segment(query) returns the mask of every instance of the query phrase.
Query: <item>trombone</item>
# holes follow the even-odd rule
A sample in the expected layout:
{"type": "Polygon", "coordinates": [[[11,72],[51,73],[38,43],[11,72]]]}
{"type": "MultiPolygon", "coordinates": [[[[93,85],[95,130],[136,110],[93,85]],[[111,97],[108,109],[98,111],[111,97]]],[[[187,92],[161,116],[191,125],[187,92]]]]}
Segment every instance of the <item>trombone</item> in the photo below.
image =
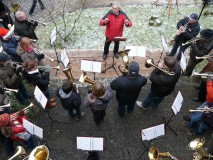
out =
{"type": "Polygon", "coordinates": [[[27,20],[28,22],[33,23],[36,21],[41,24],[45,27],[47,24],[43,22],[36,20],[33,19],[28,17],[27,20]]]}
{"type": "Polygon", "coordinates": [[[182,43],[182,46],[188,45],[195,42],[199,40],[202,40],[204,38],[198,37],[196,38],[194,38],[184,43],[182,43]]]}
{"type": "Polygon", "coordinates": [[[5,90],[9,92],[13,92],[18,93],[18,90],[14,89],[11,89],[4,87],[4,91],[5,90]]]}
{"type": "Polygon", "coordinates": [[[34,48],[34,50],[37,55],[42,54],[44,54],[46,58],[47,58],[52,62],[56,61],[56,60],[52,58],[45,54],[41,51],[36,48],[34,48]]]}
{"type": "Polygon", "coordinates": [[[213,109],[209,109],[211,108],[207,109],[198,109],[194,110],[190,109],[189,111],[190,113],[195,112],[213,112],[213,109]]]}
{"type": "Polygon", "coordinates": [[[196,72],[194,72],[194,75],[203,76],[212,77],[213,75],[213,73],[211,71],[212,74],[204,73],[200,74],[196,72]]]}
{"type": "Polygon", "coordinates": [[[145,66],[146,68],[150,68],[152,66],[167,74],[170,75],[174,75],[176,74],[172,71],[167,70],[169,69],[163,69],[159,68],[156,64],[155,66],[153,59],[147,59],[145,62],[145,66]]]}
{"type": "Polygon", "coordinates": [[[213,56],[205,55],[207,56],[197,57],[196,55],[196,59],[202,59],[213,58],[213,56]]]}

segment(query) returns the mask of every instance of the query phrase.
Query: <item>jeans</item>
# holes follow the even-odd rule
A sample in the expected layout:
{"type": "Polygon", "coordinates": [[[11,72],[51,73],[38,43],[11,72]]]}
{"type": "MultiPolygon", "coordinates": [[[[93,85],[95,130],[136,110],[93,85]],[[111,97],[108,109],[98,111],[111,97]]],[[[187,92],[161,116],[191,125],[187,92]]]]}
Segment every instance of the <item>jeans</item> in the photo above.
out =
{"type": "Polygon", "coordinates": [[[36,147],[34,140],[32,136],[32,134],[29,139],[23,143],[28,147],[28,148],[33,149],[36,147]]]}
{"type": "MultiPolygon", "coordinates": [[[[191,117],[191,122],[187,125],[191,128],[194,128],[199,122],[199,127],[195,129],[195,134],[199,135],[200,134],[207,130],[208,130],[212,129],[206,125],[205,122],[202,121],[202,118],[203,112],[196,112],[192,114],[191,117]]],[[[205,102],[200,106],[199,105],[198,109],[202,109],[203,108],[206,106],[207,102],[205,102]]]]}
{"type": "Polygon", "coordinates": [[[164,98],[165,97],[159,97],[155,95],[150,91],[146,98],[142,101],[142,104],[143,108],[147,108],[151,105],[157,108],[160,103],[161,103],[164,98]]]}
{"type": "Polygon", "coordinates": [[[72,117],[76,117],[74,116],[80,117],[81,115],[81,110],[80,106],[81,105],[77,106],[74,108],[76,111],[76,113],[73,112],[73,108],[68,108],[68,112],[71,118],[72,117]]]}
{"type": "Polygon", "coordinates": [[[99,122],[103,121],[105,114],[105,110],[95,111],[97,110],[92,110],[93,116],[93,118],[96,123],[101,123],[99,122]]]}
{"type": "MultiPolygon", "coordinates": [[[[109,40],[106,36],[106,39],[104,47],[104,55],[108,55],[109,51],[109,47],[112,41],[107,41],[109,40]]],[[[114,49],[113,50],[114,54],[118,53],[119,47],[119,41],[114,41],[114,49]]]]}
{"type": "Polygon", "coordinates": [[[186,46],[182,46],[179,44],[175,43],[173,46],[173,47],[170,53],[170,56],[174,56],[176,53],[179,47],[179,51],[176,59],[179,61],[181,60],[181,56],[183,52],[184,54],[184,50],[185,51],[187,47],[186,46]]]}
{"type": "Polygon", "coordinates": [[[19,89],[17,94],[16,92],[15,94],[16,98],[21,104],[22,102],[22,104],[26,102],[26,98],[30,97],[29,96],[29,93],[27,91],[22,81],[21,82],[18,89],[19,89]]]}
{"type": "Polygon", "coordinates": [[[44,6],[42,1],[41,0],[33,0],[33,2],[31,8],[29,12],[29,14],[33,14],[35,8],[37,4],[37,1],[39,2],[41,9],[44,9],[44,6]]]}
{"type": "MultiPolygon", "coordinates": [[[[124,117],[125,115],[126,109],[125,108],[126,104],[121,104],[123,103],[118,102],[118,106],[117,111],[120,117],[124,117]]],[[[135,102],[134,103],[128,104],[127,107],[127,112],[130,113],[134,110],[135,102]]]]}

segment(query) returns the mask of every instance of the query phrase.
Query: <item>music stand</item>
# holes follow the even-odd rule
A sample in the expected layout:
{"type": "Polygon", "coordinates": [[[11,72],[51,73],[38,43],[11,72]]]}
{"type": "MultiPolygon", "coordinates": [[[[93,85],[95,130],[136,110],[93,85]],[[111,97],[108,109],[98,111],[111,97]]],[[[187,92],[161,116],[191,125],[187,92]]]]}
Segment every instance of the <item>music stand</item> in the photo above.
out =
{"type": "MultiPolygon", "coordinates": [[[[113,55],[113,61],[111,65],[103,70],[102,73],[106,73],[107,70],[113,68],[117,75],[119,76],[119,75],[116,69],[115,68],[115,61],[114,63],[115,52],[113,55]]],[[[127,38],[117,37],[113,38],[115,39],[109,40],[107,41],[113,41],[113,42],[117,41],[121,42],[119,41],[126,41],[127,38]]]]}
{"type": "Polygon", "coordinates": [[[182,106],[183,102],[183,97],[180,91],[179,91],[175,99],[171,108],[172,110],[172,114],[168,120],[167,121],[165,117],[162,117],[165,123],[165,127],[167,128],[168,127],[177,137],[177,134],[170,125],[169,125],[173,117],[173,116],[177,115],[177,114],[180,110],[182,106]]]}
{"type": "Polygon", "coordinates": [[[152,127],[141,130],[141,141],[145,149],[139,157],[138,160],[140,160],[140,158],[146,153],[144,152],[148,152],[149,151],[149,147],[152,141],[153,140],[160,136],[165,135],[165,125],[163,124],[162,124],[152,127]],[[146,141],[144,140],[149,141],[148,144],[149,145],[144,145],[146,144],[142,141],[146,141]]]}
{"type": "Polygon", "coordinates": [[[199,15],[198,20],[199,20],[201,16],[204,9],[208,3],[208,0],[202,0],[204,1],[203,6],[199,15]]]}

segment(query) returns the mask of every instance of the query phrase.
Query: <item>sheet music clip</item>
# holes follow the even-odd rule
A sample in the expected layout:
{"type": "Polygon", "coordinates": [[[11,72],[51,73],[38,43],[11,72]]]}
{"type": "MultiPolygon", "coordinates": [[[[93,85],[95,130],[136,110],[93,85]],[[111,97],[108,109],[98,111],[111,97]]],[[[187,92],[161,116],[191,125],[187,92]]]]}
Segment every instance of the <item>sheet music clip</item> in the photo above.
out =
{"type": "Polygon", "coordinates": [[[173,116],[177,115],[177,114],[180,110],[183,104],[183,97],[180,91],[179,91],[173,103],[171,108],[172,110],[172,114],[168,120],[167,121],[165,117],[162,117],[165,123],[165,127],[168,128],[177,136],[177,134],[170,125],[169,125],[173,117],[173,116]]]}

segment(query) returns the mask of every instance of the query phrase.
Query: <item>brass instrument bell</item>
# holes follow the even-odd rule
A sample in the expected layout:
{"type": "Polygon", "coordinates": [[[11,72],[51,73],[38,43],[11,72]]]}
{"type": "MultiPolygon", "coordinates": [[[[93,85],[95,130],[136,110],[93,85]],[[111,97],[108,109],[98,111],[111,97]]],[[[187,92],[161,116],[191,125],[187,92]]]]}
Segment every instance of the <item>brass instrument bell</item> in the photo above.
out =
{"type": "Polygon", "coordinates": [[[160,153],[157,147],[150,147],[148,154],[149,159],[152,160],[159,160],[159,157],[169,157],[173,159],[177,159],[176,158],[172,156],[169,152],[166,152],[160,153]]]}
{"type": "Polygon", "coordinates": [[[72,70],[71,67],[69,68],[65,68],[63,71],[68,79],[71,83],[74,83],[74,78],[72,74],[72,70]]]}
{"type": "Polygon", "coordinates": [[[92,85],[94,84],[94,81],[89,78],[88,77],[86,74],[86,72],[82,72],[84,73],[80,76],[79,81],[80,83],[84,83],[85,82],[92,85]]]}

